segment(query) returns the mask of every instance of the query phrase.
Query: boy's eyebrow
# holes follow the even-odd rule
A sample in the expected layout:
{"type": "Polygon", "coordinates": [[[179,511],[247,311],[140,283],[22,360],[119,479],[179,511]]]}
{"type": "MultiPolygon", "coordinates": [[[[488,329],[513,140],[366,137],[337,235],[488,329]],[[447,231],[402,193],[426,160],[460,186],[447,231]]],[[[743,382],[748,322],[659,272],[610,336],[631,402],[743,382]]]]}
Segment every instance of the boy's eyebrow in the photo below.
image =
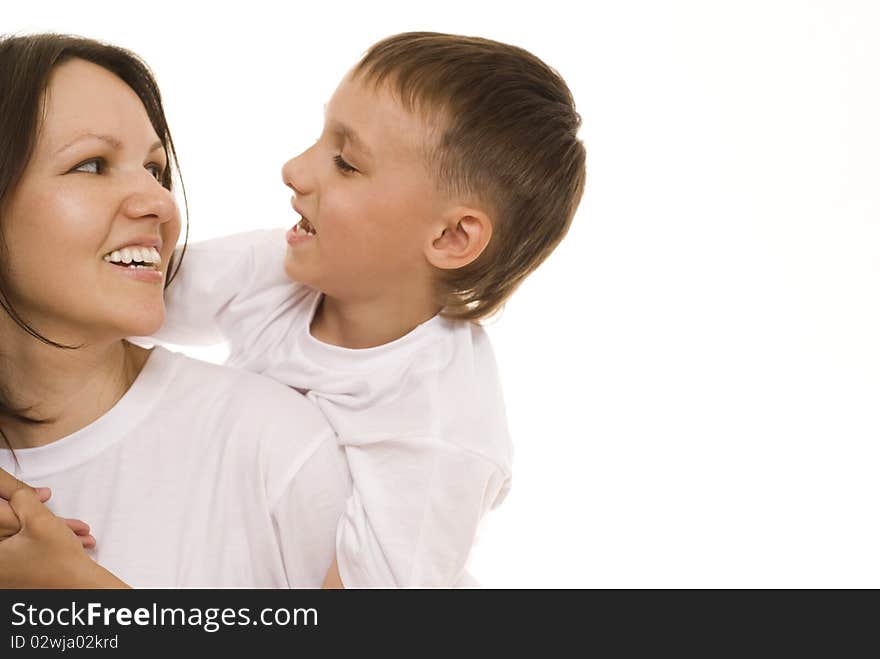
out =
{"type": "Polygon", "coordinates": [[[351,127],[336,120],[331,120],[329,123],[332,131],[337,133],[343,137],[346,140],[352,143],[356,148],[362,152],[368,157],[372,158],[373,154],[367,145],[351,127]]]}
{"type": "MultiPolygon", "coordinates": [[[[118,151],[122,148],[122,143],[114,136],[88,131],[80,134],[79,135],[56,151],[56,155],[64,151],[83,139],[88,138],[95,138],[105,142],[118,151]]],[[[162,148],[162,144],[160,140],[154,143],[147,152],[151,152],[156,150],[162,148]]]]}

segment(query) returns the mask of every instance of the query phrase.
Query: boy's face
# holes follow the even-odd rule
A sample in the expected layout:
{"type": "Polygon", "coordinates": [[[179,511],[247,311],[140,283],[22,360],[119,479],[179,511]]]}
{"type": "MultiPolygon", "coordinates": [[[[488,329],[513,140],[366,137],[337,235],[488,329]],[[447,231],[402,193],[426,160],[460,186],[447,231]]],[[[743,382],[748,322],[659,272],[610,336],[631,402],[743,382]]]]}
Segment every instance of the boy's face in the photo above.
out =
{"type": "Polygon", "coordinates": [[[285,265],[288,276],[333,296],[354,301],[373,301],[377,298],[423,287],[426,295],[432,285],[432,269],[424,254],[431,240],[431,225],[445,208],[425,161],[425,148],[431,136],[425,120],[404,109],[384,87],[376,90],[372,85],[346,75],[326,107],[324,132],[313,146],[284,165],[282,172],[284,182],[295,191],[292,203],[296,212],[307,220],[288,232],[288,248],[285,265]],[[303,228],[304,224],[315,231],[312,235],[303,228]]]}

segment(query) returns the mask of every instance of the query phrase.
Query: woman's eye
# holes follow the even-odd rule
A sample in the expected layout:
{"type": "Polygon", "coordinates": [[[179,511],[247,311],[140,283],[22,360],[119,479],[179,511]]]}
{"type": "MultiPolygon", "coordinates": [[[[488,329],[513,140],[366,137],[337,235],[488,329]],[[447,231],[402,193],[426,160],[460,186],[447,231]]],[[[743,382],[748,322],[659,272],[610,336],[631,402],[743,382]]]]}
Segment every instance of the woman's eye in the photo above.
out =
{"type": "Polygon", "coordinates": [[[336,155],[334,158],[334,162],[339,170],[346,173],[355,172],[359,170],[352,166],[341,157],[341,155],[336,155]]]}
{"type": "Polygon", "coordinates": [[[93,158],[76,165],[71,171],[99,174],[104,171],[105,163],[102,158],[93,158]]]}
{"type": "Polygon", "coordinates": [[[164,173],[164,167],[156,163],[150,163],[145,167],[152,173],[154,177],[157,181],[161,181],[163,177],[164,173]]]}

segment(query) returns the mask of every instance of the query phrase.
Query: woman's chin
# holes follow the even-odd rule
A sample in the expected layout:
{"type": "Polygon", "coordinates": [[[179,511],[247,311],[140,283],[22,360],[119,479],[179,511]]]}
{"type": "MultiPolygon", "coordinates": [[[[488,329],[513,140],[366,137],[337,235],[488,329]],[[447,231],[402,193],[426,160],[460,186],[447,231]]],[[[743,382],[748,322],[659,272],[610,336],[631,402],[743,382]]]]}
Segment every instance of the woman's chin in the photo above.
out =
{"type": "Polygon", "coordinates": [[[146,337],[157,333],[164,323],[166,316],[164,306],[160,310],[156,310],[151,313],[145,313],[139,314],[135,317],[126,318],[122,328],[121,327],[123,336],[139,336],[146,337]]]}

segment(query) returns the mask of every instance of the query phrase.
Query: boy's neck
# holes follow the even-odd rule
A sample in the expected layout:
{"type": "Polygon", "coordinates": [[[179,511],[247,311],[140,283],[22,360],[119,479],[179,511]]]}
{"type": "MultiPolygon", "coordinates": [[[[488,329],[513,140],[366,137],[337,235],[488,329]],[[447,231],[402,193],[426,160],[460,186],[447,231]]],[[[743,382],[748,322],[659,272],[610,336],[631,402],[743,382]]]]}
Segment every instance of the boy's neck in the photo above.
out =
{"type": "Polygon", "coordinates": [[[437,314],[441,309],[434,299],[425,298],[414,303],[412,299],[397,299],[390,297],[374,300],[346,301],[324,294],[311,322],[310,332],[313,337],[325,343],[351,349],[364,349],[383,345],[402,337],[437,314]]]}

